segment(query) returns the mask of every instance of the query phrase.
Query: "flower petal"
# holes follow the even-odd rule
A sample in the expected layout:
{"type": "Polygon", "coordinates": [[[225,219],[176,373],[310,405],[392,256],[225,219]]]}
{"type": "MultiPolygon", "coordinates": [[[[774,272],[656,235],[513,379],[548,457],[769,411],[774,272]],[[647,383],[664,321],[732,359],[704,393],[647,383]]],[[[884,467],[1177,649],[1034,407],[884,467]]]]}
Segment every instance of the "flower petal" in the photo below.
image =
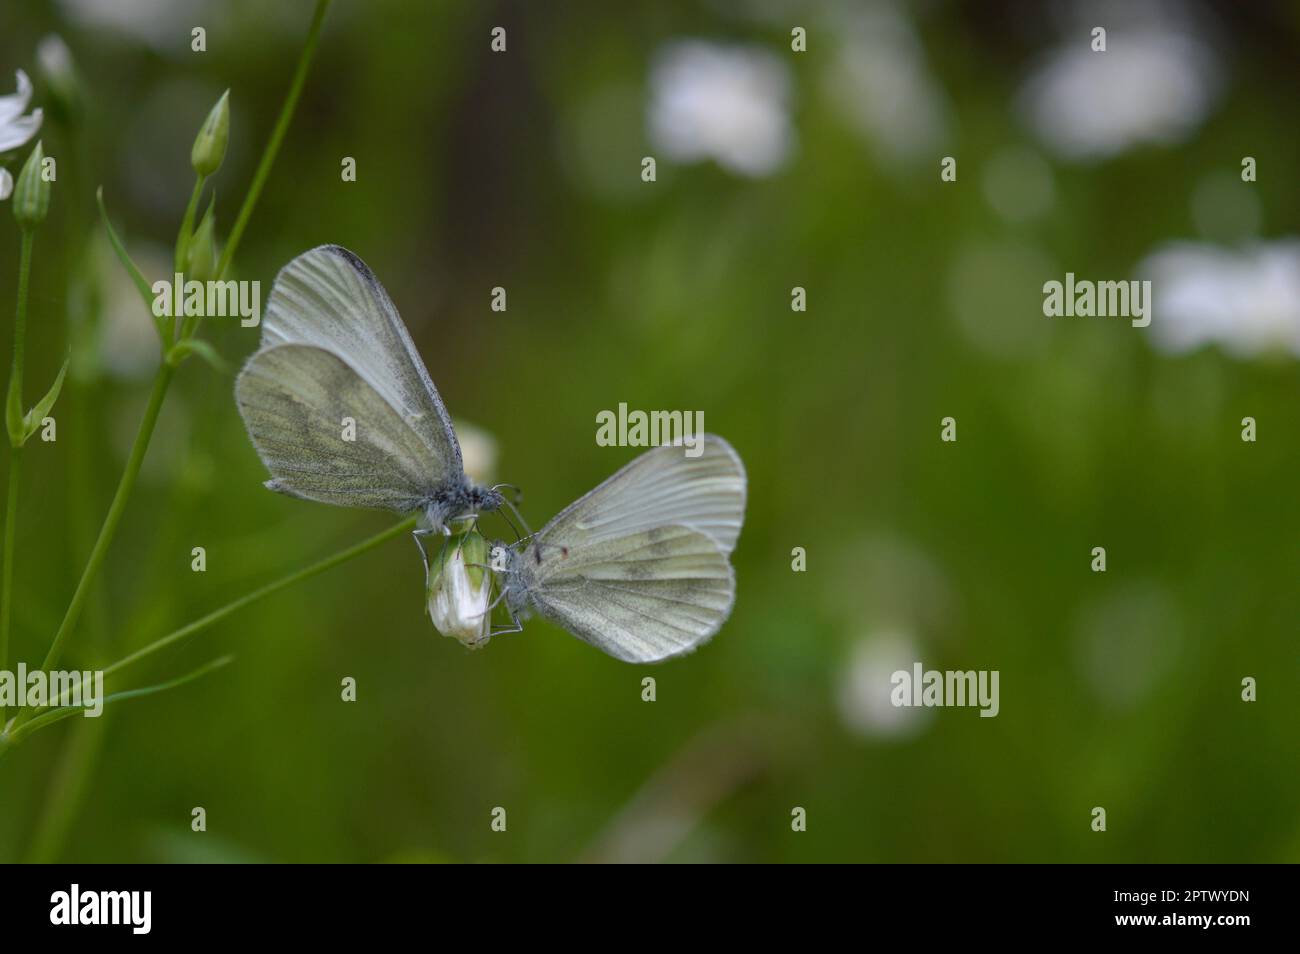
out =
{"type": "Polygon", "coordinates": [[[19,116],[26,110],[32,95],[32,84],[23,70],[17,70],[17,93],[5,96],[0,96],[0,126],[6,123],[11,119],[19,116]]]}
{"type": "Polygon", "coordinates": [[[21,117],[7,123],[0,123],[0,153],[22,146],[35,136],[41,125],[43,117],[42,109],[36,109],[29,116],[21,117]]]}
{"type": "Polygon", "coordinates": [[[13,180],[11,175],[7,169],[0,168],[0,202],[6,199],[12,194],[13,180]]]}

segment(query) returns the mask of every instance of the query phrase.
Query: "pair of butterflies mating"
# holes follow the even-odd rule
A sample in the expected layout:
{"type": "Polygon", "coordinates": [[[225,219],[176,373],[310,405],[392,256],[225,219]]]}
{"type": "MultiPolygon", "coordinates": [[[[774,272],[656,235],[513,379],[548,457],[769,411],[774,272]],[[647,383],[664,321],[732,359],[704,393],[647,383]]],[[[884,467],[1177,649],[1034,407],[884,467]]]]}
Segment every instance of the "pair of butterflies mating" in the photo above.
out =
{"type": "MultiPolygon", "coordinates": [[[[322,246],[296,257],[278,274],[264,315],[261,345],[238,377],[235,395],[250,437],[272,477],[267,487],[293,496],[331,504],[421,513],[421,533],[443,533],[505,503],[498,489],[475,486],[464,474],[460,447],[446,410],[393,303],[370,269],[354,254],[338,246],[322,246]],[[353,440],[342,439],[344,418],[355,421],[353,440]]],[[[729,559],[742,525],[747,482],[742,463],[726,440],[706,434],[698,457],[686,457],[684,447],[667,445],[649,450],[561,512],[536,534],[493,548],[492,571],[517,632],[520,616],[533,611],[616,658],[631,662],[654,662],[687,652],[709,639],[729,616],[734,600],[734,575],[729,559]]]]}

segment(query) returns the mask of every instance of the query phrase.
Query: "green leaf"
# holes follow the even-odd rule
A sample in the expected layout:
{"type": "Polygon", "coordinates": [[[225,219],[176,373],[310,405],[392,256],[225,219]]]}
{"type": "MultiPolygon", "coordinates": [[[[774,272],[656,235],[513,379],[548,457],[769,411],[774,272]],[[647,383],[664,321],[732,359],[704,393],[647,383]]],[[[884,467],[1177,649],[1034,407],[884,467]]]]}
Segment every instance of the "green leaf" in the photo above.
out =
{"type": "Polygon", "coordinates": [[[51,387],[44,397],[29,411],[24,420],[24,431],[23,438],[24,442],[34,434],[55,403],[63,385],[65,376],[71,360],[70,356],[65,361],[51,387]]]}
{"type": "MultiPolygon", "coordinates": [[[[178,678],[151,686],[109,694],[100,703],[105,706],[110,703],[151,695],[182,686],[230,663],[235,657],[228,655],[212,661],[178,678]]],[[[19,726],[13,731],[12,742],[16,743],[38,730],[70,716],[83,712],[87,706],[59,706],[45,711],[19,726]]]]}
{"type": "Polygon", "coordinates": [[[178,365],[192,354],[201,358],[218,372],[224,375],[230,373],[230,367],[211,344],[205,340],[194,338],[189,338],[178,343],[168,352],[167,361],[174,365],[178,365]]]}
{"type": "Polygon", "coordinates": [[[102,220],[108,237],[116,255],[135,285],[165,344],[170,345],[170,326],[167,318],[155,315],[153,309],[154,298],[151,287],[129,255],[109,220],[103,200],[101,186],[97,191],[97,200],[102,220]]]}

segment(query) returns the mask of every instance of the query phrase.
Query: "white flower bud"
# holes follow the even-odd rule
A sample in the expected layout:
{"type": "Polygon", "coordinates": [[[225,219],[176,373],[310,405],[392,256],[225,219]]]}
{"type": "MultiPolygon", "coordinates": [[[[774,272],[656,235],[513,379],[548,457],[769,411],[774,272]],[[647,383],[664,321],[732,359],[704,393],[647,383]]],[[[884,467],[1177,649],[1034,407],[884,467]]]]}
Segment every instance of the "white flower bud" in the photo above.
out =
{"type": "Polygon", "coordinates": [[[490,631],[490,612],[492,575],[480,566],[486,563],[487,550],[486,540],[472,531],[459,541],[449,541],[443,549],[439,565],[430,568],[427,591],[427,608],[435,627],[442,635],[454,638],[470,648],[479,648],[487,643],[490,631]]]}

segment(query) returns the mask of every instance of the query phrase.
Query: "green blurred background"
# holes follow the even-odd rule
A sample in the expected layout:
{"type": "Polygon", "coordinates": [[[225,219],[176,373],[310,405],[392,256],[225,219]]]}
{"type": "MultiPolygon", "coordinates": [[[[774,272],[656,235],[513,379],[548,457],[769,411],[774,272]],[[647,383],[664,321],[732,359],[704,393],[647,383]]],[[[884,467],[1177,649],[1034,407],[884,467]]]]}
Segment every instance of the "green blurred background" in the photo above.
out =
{"type": "MultiPolygon", "coordinates": [[[[329,241],[357,251],[386,283],[453,415],[484,429],[496,445],[495,477],[521,484],[534,528],[638,453],[593,442],[600,409],[693,409],[741,452],[751,480],[734,615],[695,655],[647,670],[619,663],[541,621],[474,654],[430,628],[417,549],[401,540],[259,604],[126,675],[119,688],[159,681],[231,652],[235,663],[189,686],[39,732],[0,763],[0,857],[85,861],[684,860],[787,861],[1295,861],[1300,859],[1296,572],[1300,273],[1295,86],[1300,24],[1295,4],[798,3],[435,3],[335,0],[297,116],[235,262],[239,276],[264,283],[296,253],[329,241]],[[1156,273],[1154,324],[1042,317],[1043,281],[1134,278],[1156,273]],[[1002,711],[892,709],[888,674],[917,660],[930,669],[999,669],[1002,711]],[[1092,26],[1108,27],[1108,52],[1087,49],[1092,26]],[[957,182],[940,182],[940,157],[957,157],[957,182]],[[1258,182],[1240,182],[1241,157],[1257,158],[1258,182]],[[1108,572],[1090,572],[1092,547],[1107,547],[1108,572]],[[957,418],[958,442],[939,441],[942,417],[957,418]],[[508,312],[488,309],[493,286],[507,288],[508,312]],[[1239,700],[1244,676],[1258,679],[1259,702],[1239,700]],[[807,313],[791,312],[791,287],[807,288],[807,313]],[[506,27],[507,52],[489,50],[491,27],[506,27]],[[190,832],[192,807],[207,809],[207,833],[190,832]],[[358,680],[358,702],[339,700],[344,676],[358,680]],[[1240,440],[1242,417],[1258,420],[1258,442],[1240,440]],[[1090,830],[1092,807],[1106,807],[1108,832],[1090,830]],[[507,808],[508,832],[489,829],[494,806],[507,808]],[[340,181],[342,157],[356,158],[357,182],[340,181]],[[791,572],[794,546],[807,548],[807,573],[791,572]],[[657,157],[657,182],[640,180],[645,155],[657,157]],[[791,51],[792,27],[807,29],[807,52],[791,51]],[[807,832],[791,831],[793,807],[807,809],[807,832]],[[657,679],[657,702],[641,701],[644,676],[657,679]]],[[[15,651],[34,666],[48,647],[120,474],[157,359],[152,327],[103,242],[94,207],[95,185],[149,279],[169,277],[168,254],[192,184],[189,144],[212,103],[231,88],[231,150],[215,181],[219,235],[226,235],[278,110],[311,14],[311,3],[65,0],[5,4],[0,17],[0,93],[25,68],[47,113],[41,138],[59,163],[50,220],[36,238],[27,365],[29,402],[72,349],[75,375],[57,406],[58,442],[28,445],[18,539],[15,651]],[[64,38],[80,77],[80,107],[61,105],[35,51],[51,32],[64,38]],[[190,52],[191,27],[206,27],[207,53],[190,52]]],[[[108,661],[257,586],[385,528],[391,517],[294,501],[269,492],[232,400],[232,378],[193,360],[181,368],[108,564],[67,653],[68,667],[108,661]],[[207,573],[190,572],[191,547],[207,547],[207,573]]],[[[18,238],[6,205],[0,208],[0,341],[11,342],[18,238]]],[[[256,346],[257,332],[211,321],[205,334],[235,368],[256,346]]]]}

